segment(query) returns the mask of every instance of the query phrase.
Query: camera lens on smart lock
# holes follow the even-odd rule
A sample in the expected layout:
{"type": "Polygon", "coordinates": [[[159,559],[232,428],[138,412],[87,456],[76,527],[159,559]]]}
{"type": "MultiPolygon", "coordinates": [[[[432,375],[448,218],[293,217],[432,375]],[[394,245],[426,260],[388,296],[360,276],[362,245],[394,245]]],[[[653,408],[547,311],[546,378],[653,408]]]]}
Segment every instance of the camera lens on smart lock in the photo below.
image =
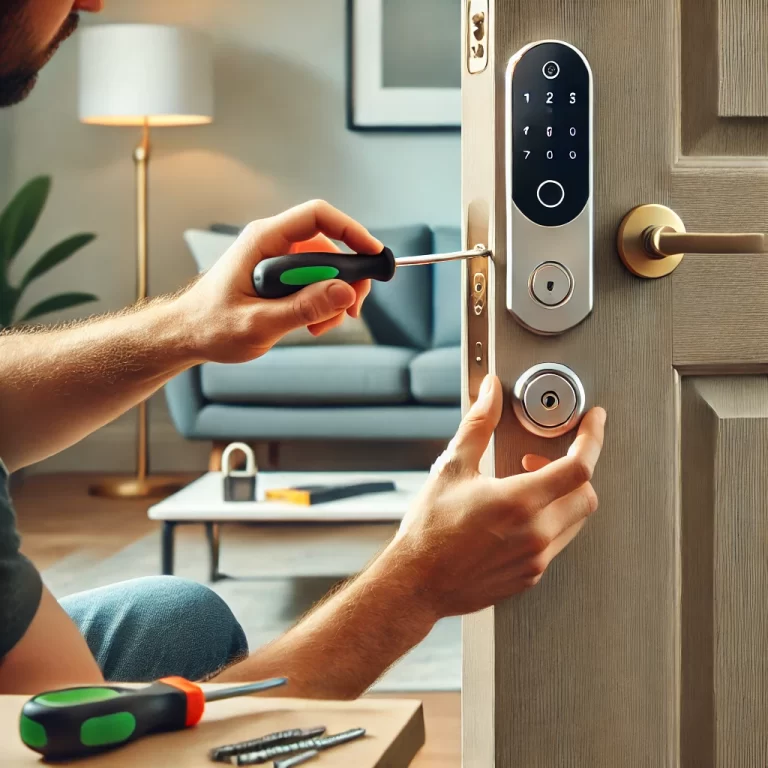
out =
{"type": "Polygon", "coordinates": [[[554,79],[559,75],[560,69],[558,64],[554,61],[549,61],[544,64],[543,71],[544,75],[549,79],[554,79]]]}

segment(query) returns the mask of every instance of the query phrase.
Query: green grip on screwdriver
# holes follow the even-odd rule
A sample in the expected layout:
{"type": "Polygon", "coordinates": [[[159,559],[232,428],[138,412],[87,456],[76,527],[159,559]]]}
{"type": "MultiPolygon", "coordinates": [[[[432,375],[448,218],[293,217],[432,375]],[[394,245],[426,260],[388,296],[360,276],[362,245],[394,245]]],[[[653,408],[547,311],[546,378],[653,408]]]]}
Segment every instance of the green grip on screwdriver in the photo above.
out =
{"type": "Polygon", "coordinates": [[[187,708],[185,693],[163,683],[157,682],[140,690],[109,686],[79,687],[49,692],[34,697],[25,703],[20,716],[20,735],[23,743],[49,760],[71,759],[99,753],[130,742],[147,733],[184,728],[187,708]]]}
{"type": "Polygon", "coordinates": [[[352,254],[317,252],[300,253],[269,258],[258,263],[253,272],[253,285],[258,297],[268,299],[281,298],[295,293],[308,285],[327,280],[336,279],[351,283],[366,279],[373,279],[379,281],[390,281],[394,275],[396,267],[395,257],[389,248],[384,247],[380,254],[352,254]]]}

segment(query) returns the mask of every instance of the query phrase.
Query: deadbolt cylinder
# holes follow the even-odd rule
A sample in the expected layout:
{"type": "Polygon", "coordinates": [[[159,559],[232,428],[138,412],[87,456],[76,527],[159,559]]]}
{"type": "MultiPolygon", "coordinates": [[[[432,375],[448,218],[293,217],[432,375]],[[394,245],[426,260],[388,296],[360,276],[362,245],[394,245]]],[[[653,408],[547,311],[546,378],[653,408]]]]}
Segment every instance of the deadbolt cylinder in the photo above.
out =
{"type": "Polygon", "coordinates": [[[513,389],[513,406],[518,419],[527,431],[542,437],[558,437],[573,429],[579,422],[585,411],[585,396],[583,386],[577,374],[566,366],[555,363],[545,363],[534,366],[520,376],[513,389]]]}

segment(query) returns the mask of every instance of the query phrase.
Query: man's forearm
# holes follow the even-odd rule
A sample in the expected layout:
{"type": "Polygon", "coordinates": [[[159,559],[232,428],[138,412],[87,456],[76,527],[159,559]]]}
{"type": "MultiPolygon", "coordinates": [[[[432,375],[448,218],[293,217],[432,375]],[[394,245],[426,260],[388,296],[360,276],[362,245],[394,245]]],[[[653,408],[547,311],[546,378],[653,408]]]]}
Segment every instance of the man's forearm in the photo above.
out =
{"type": "Polygon", "coordinates": [[[0,456],[11,470],[39,461],[73,444],[145,399],[175,375],[196,363],[189,341],[190,334],[174,310],[174,298],[152,302],[141,308],[64,328],[0,334],[0,456]]]}
{"type": "Polygon", "coordinates": [[[213,680],[219,682],[263,679],[275,676],[285,676],[290,681],[288,685],[269,694],[307,698],[350,699],[360,696],[381,674],[429,633],[436,619],[418,593],[419,576],[391,544],[363,573],[316,609],[290,631],[267,646],[254,652],[248,659],[230,667],[213,680]]]}

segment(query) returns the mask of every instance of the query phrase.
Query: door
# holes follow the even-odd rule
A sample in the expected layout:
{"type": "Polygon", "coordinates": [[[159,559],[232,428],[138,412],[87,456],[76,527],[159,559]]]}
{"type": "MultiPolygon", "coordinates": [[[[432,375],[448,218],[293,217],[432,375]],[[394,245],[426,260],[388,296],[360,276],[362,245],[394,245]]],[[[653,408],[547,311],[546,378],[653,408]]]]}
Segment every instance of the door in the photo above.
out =
{"type": "MultiPolygon", "coordinates": [[[[505,389],[506,409],[486,459],[486,471],[501,477],[518,472],[524,452],[561,456],[574,434],[544,438],[525,430],[512,405],[515,383],[526,370],[542,362],[567,365],[581,380],[587,402],[608,409],[605,448],[594,480],[601,508],[531,592],[464,620],[464,765],[473,768],[754,767],[768,767],[768,385],[768,256],[758,254],[759,239],[690,238],[683,258],[651,259],[674,242],[638,242],[638,234],[676,221],[690,233],[762,233],[768,228],[768,5],[756,0],[465,0],[462,139],[464,232],[467,248],[483,242],[494,251],[491,264],[476,259],[465,269],[464,356],[465,406],[471,402],[485,369],[499,374],[505,389]],[[593,107],[593,259],[591,311],[567,330],[541,336],[508,310],[508,274],[522,248],[509,249],[508,233],[506,75],[511,56],[540,40],[561,40],[581,52],[591,68],[593,107]],[[637,277],[618,256],[617,235],[627,212],[642,204],[655,204],[629,246],[628,265],[644,249],[647,269],[665,276],[637,277]]],[[[566,258],[556,251],[539,254],[542,261],[566,258]]],[[[574,234],[574,252],[584,248],[583,234],[574,234]]]]}

